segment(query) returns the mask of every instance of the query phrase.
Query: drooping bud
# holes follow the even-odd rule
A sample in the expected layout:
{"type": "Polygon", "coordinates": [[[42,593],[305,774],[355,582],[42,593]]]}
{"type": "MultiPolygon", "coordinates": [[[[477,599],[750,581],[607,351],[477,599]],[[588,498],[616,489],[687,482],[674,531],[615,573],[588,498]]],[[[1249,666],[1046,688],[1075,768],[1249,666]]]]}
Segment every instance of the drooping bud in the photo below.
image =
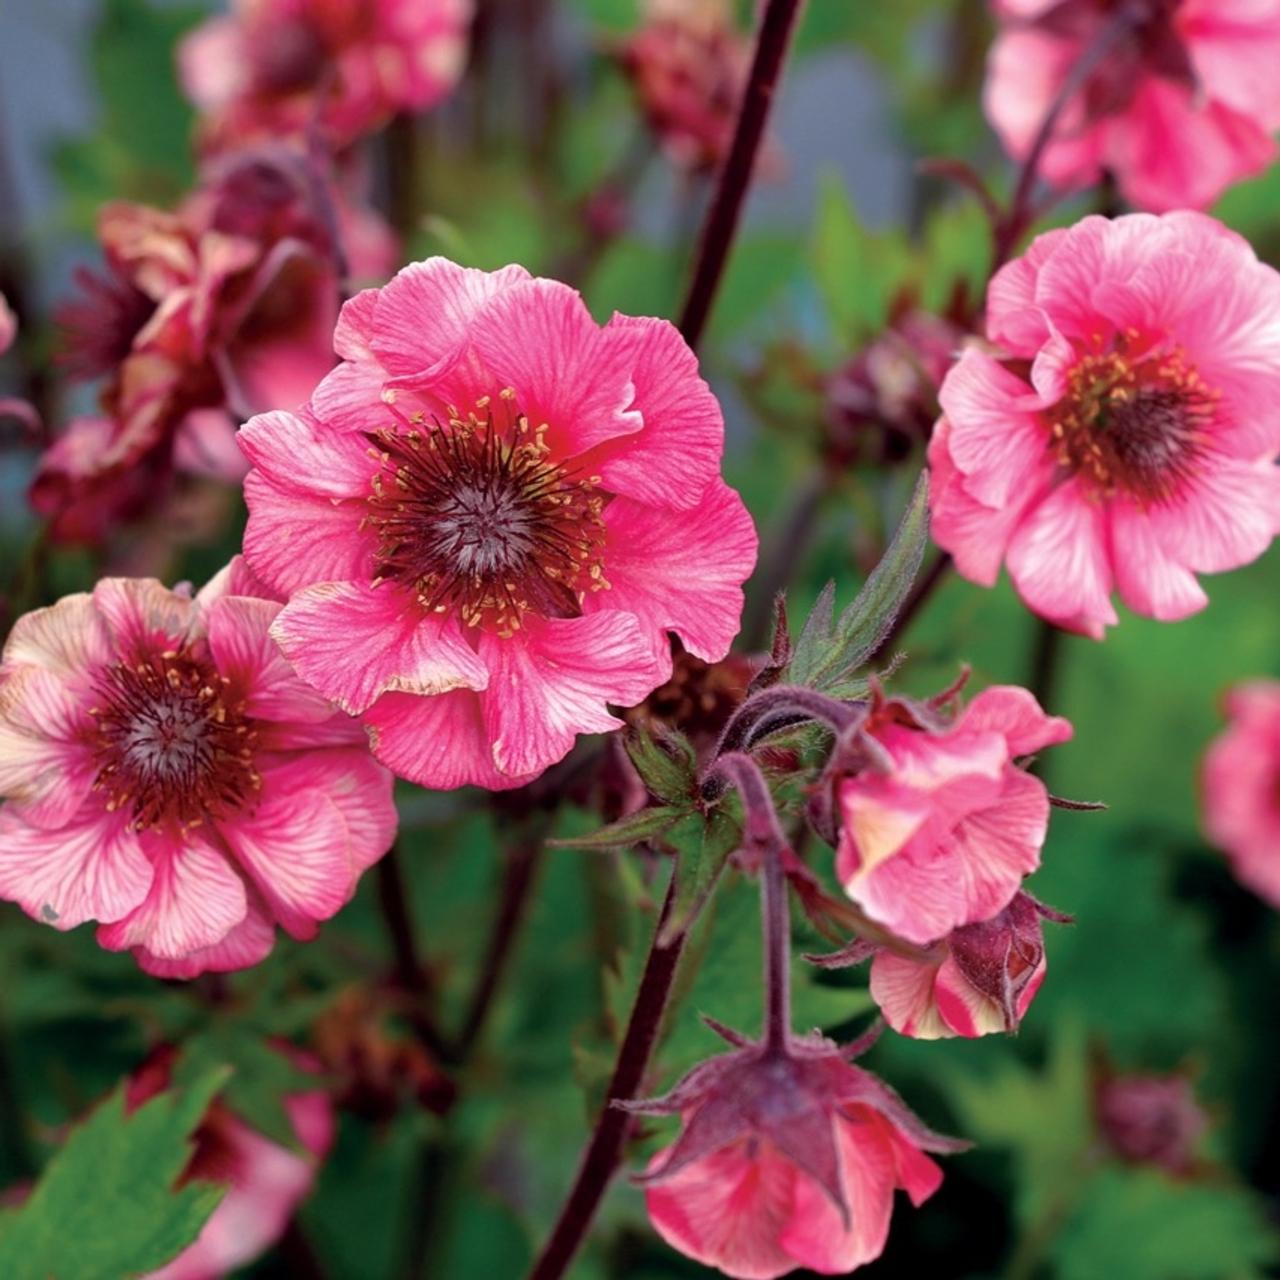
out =
{"type": "Polygon", "coordinates": [[[848,1062],[849,1052],[818,1036],[790,1039],[782,1052],[729,1035],[740,1048],[695,1067],[666,1097],[633,1104],[629,1109],[646,1114],[683,1116],[684,1126],[677,1142],[655,1156],[642,1178],[652,1223],[667,1242],[685,1254],[735,1277],[779,1276],[802,1266],[828,1274],[845,1272],[880,1255],[887,1235],[894,1187],[903,1187],[917,1206],[939,1187],[942,1171],[923,1152],[955,1152],[969,1145],[929,1131],[885,1083],[848,1062]]]}

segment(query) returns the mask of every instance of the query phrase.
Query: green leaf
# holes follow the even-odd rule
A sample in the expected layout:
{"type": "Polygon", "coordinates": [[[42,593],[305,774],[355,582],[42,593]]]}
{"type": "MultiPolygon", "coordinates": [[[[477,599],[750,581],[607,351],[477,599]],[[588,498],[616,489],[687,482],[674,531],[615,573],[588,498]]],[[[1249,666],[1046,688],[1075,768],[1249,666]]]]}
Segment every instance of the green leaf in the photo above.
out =
{"type": "Polygon", "coordinates": [[[912,266],[912,253],[902,233],[873,234],[863,226],[841,181],[832,174],[822,179],[809,259],[815,281],[837,336],[845,346],[855,347],[885,324],[893,297],[908,280],[912,266]]]}
{"type": "Polygon", "coordinates": [[[550,846],[560,848],[603,849],[627,848],[661,835],[688,813],[687,809],[666,805],[642,809],[588,835],[555,839],[547,842],[550,846]]]}
{"type": "Polygon", "coordinates": [[[651,732],[633,728],[626,736],[625,744],[628,755],[650,792],[658,799],[668,804],[688,805],[694,796],[696,787],[697,757],[692,745],[685,736],[673,730],[655,730],[651,732]]]}
{"type": "Polygon", "coordinates": [[[118,1089],[73,1131],[65,1145],[49,1163],[29,1200],[0,1227],[0,1274],[8,1280],[119,1280],[158,1269],[193,1241],[225,1193],[223,1187],[197,1183],[174,1189],[192,1154],[191,1136],[228,1077],[225,1068],[208,1071],[184,1089],[164,1093],[126,1116],[123,1089],[118,1089]]]}
{"type": "Polygon", "coordinates": [[[1175,1181],[1156,1169],[1113,1169],[1104,1170],[1091,1184],[1079,1208],[1055,1242],[1051,1252],[1058,1280],[1094,1280],[1098,1277],[1122,1277],[1126,1280],[1224,1280],[1260,1276],[1279,1256],[1277,1236],[1258,1200],[1244,1188],[1225,1183],[1175,1181]]]}
{"type": "Polygon", "coordinates": [[[887,636],[915,581],[928,539],[928,477],[922,472],[888,549],[854,600],[833,623],[834,584],[829,583],[821,593],[797,641],[788,674],[789,681],[827,692],[848,688],[849,677],[875,655],[887,636]]]}
{"type": "Polygon", "coordinates": [[[697,812],[671,830],[665,839],[677,849],[674,898],[661,941],[667,947],[687,929],[708,901],[729,857],[741,845],[742,829],[736,797],[729,797],[706,817],[697,812]]]}

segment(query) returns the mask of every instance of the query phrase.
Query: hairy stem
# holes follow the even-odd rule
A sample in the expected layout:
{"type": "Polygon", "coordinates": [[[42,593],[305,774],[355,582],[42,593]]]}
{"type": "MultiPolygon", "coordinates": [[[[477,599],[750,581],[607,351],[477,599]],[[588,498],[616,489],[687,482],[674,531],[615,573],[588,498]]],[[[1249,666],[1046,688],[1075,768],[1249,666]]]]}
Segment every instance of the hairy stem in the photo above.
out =
{"type": "Polygon", "coordinates": [[[743,95],[730,152],[719,178],[703,229],[692,280],[678,325],[688,344],[696,349],[704,331],[740,218],[765,127],[802,0],[767,0],[757,37],[748,83],[743,95]]]}
{"type": "Polygon", "coordinates": [[[673,876],[656,926],[628,1025],[620,1048],[603,1107],[573,1185],[550,1236],[529,1274],[529,1280],[556,1280],[563,1276],[585,1239],[602,1198],[620,1164],[632,1117],[613,1103],[633,1100],[642,1084],[654,1049],[688,931],[683,932],[665,946],[660,943],[673,900],[675,881],[673,876]]]}

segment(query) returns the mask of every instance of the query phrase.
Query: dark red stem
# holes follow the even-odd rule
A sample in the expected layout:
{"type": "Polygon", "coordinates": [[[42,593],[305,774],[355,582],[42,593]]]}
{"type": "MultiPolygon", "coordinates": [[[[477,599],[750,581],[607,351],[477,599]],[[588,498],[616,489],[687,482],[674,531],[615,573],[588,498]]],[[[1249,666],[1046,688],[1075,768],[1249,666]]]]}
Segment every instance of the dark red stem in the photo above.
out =
{"type": "Polygon", "coordinates": [[[530,1271],[528,1280],[556,1280],[563,1276],[584,1241],[603,1196],[619,1166],[633,1117],[613,1103],[633,1100],[642,1085],[658,1035],[687,934],[682,933],[666,946],[659,945],[673,899],[674,876],[654,932],[631,1014],[600,1115],[571,1190],[548,1241],[530,1271]]]}
{"type": "Polygon", "coordinates": [[[690,346],[696,349],[703,334],[740,218],[773,98],[803,0],[767,0],[759,29],[749,79],[742,100],[730,152],[721,173],[701,235],[693,277],[678,326],[690,346]]]}

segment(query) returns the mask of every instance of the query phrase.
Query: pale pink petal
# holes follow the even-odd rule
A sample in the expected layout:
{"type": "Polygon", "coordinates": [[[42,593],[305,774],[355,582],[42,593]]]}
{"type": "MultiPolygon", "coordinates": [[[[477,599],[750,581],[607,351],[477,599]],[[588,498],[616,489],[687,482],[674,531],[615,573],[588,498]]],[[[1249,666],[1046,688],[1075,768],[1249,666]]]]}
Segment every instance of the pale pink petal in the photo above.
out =
{"type": "Polygon", "coordinates": [[[540,772],[566,756],[579,733],[607,732],[623,723],[606,710],[606,702],[625,707],[638,703],[655,687],[651,644],[633,614],[606,612],[573,619],[531,619],[511,640],[482,634],[480,652],[491,676],[482,703],[485,727],[492,741],[493,760],[500,772],[515,777],[540,772]]]}
{"type": "Polygon", "coordinates": [[[1274,70],[1280,63],[1280,7],[1275,0],[1184,0],[1177,14],[1177,24],[1191,60],[1197,80],[1211,98],[1255,120],[1270,131],[1280,128],[1280,95],[1274,70]]]}
{"type": "Polygon", "coordinates": [[[371,478],[380,468],[380,463],[371,456],[369,443],[360,437],[333,430],[313,419],[287,412],[268,412],[252,417],[240,430],[238,437],[240,447],[251,464],[261,469],[273,486],[299,494],[335,499],[361,499],[371,494],[371,478]]]}
{"type": "Polygon", "coordinates": [[[76,814],[92,787],[100,767],[92,751],[93,721],[88,713],[92,702],[91,690],[85,687],[76,690],[68,680],[39,667],[20,667],[0,679],[0,795],[9,801],[8,807],[32,825],[52,829],[60,827],[76,814]]]}
{"type": "Polygon", "coordinates": [[[244,29],[234,17],[219,17],[206,21],[184,38],[178,46],[178,70],[184,91],[203,111],[215,110],[231,101],[248,86],[252,65],[252,55],[245,46],[244,29]]]}
{"type": "Polygon", "coordinates": [[[250,569],[243,555],[237,554],[196,593],[196,601],[206,612],[210,606],[224,595],[263,599],[283,603],[283,597],[276,593],[250,569]]]}
{"type": "Polygon", "coordinates": [[[16,318],[4,295],[0,293],[0,354],[4,353],[13,344],[17,331],[17,323],[16,318]]]}
{"type": "Polygon", "coordinates": [[[386,388],[388,377],[386,370],[372,358],[341,363],[320,381],[311,397],[310,409],[330,433],[347,437],[352,446],[368,449],[368,444],[362,434],[393,426],[397,420],[389,405],[394,402],[395,393],[386,388]]]}
{"type": "MultiPolygon", "coordinates": [[[[740,1280],[772,1280],[795,1269],[799,1261],[780,1246],[780,1236],[790,1220],[797,1174],[795,1168],[766,1143],[759,1144],[752,1156],[740,1142],[645,1188],[649,1218],[660,1236],[680,1252],[740,1280]]],[[[650,1167],[656,1167],[660,1152],[650,1167]]]]}
{"type": "Polygon", "coordinates": [[[136,948],[133,954],[141,969],[156,977],[172,979],[190,979],[206,972],[230,972],[251,967],[259,963],[269,955],[274,945],[275,929],[255,890],[248,886],[248,909],[244,919],[236,925],[217,944],[190,952],[181,957],[167,958],[154,955],[144,947],[136,948]]]}
{"type": "Polygon", "coordinates": [[[547,440],[555,457],[573,457],[597,446],[640,431],[644,424],[633,380],[640,335],[626,328],[601,330],[576,291],[556,281],[533,279],[504,289],[473,317],[469,336],[492,385],[476,388],[477,393],[492,395],[508,387],[515,391],[515,402],[533,426],[547,425],[547,440]]]}
{"type": "Polygon", "coordinates": [[[295,594],[274,623],[271,633],[302,678],[350,714],[362,713],[384,692],[402,692],[429,695],[460,688],[483,689],[490,679],[484,663],[469,646],[452,616],[425,612],[410,593],[389,581],[376,588],[352,582],[319,583],[295,594]]]}
{"type": "Polygon", "coordinates": [[[155,579],[106,578],[99,581],[93,592],[94,606],[110,628],[116,649],[126,657],[136,651],[151,652],[182,648],[195,631],[200,610],[191,597],[168,589],[155,579]]]}
{"type": "Polygon", "coordinates": [[[1050,336],[1050,328],[1037,298],[1037,281],[1041,266],[1058,249],[1069,232],[1067,228],[1056,228],[1036,237],[1024,253],[1001,268],[992,279],[987,291],[985,323],[987,335],[991,341],[999,344],[1012,354],[1028,358],[1034,356],[1050,336]]]}
{"type": "Polygon", "coordinates": [[[179,841],[166,836],[144,833],[143,840],[155,872],[147,897],[125,918],[99,927],[98,942],[112,952],[141,946],[158,959],[178,959],[221,942],[247,915],[247,899],[243,881],[229,863],[226,854],[197,829],[179,841]]]}
{"type": "Polygon", "coordinates": [[[913,1206],[918,1207],[933,1195],[941,1185],[943,1177],[941,1169],[934,1161],[916,1146],[906,1134],[894,1126],[887,1118],[883,1122],[892,1146],[897,1185],[906,1191],[913,1206]]]}
{"type": "Polygon", "coordinates": [[[936,1008],[941,1018],[954,1034],[968,1038],[1005,1032],[1003,1012],[998,1004],[978,991],[960,971],[953,958],[948,956],[938,971],[935,988],[936,1008]]]}
{"type": "Polygon", "coordinates": [[[345,361],[374,361],[373,343],[376,312],[381,290],[376,288],[369,288],[356,293],[342,305],[335,328],[333,340],[335,353],[345,361]]]}
{"type": "Polygon", "coordinates": [[[1110,504],[1108,514],[1117,588],[1125,604],[1139,614],[1165,621],[1176,621],[1196,613],[1207,605],[1208,598],[1191,570],[1169,557],[1158,537],[1159,526],[1153,523],[1149,510],[1140,504],[1119,498],[1110,504]]]}
{"type": "Polygon", "coordinates": [[[172,458],[174,468],[186,474],[233,484],[240,484],[249,466],[236,444],[237,428],[229,414],[221,408],[195,409],[183,417],[173,437],[172,458]]]}
{"type": "Polygon", "coordinates": [[[8,807],[0,808],[0,897],[17,902],[33,918],[63,931],[92,919],[111,923],[129,914],[146,896],[154,874],[136,833],[130,831],[128,813],[107,814],[93,798],[84,805],[76,818],[55,832],[30,826],[8,807]]]}
{"type": "Polygon", "coordinates": [[[1104,507],[1093,501],[1074,478],[1061,485],[1028,513],[1011,538],[1007,560],[1009,572],[1020,595],[1033,610],[1059,625],[1100,639],[1106,626],[1119,621],[1109,599],[1113,584],[1104,507]]]}
{"type": "Polygon", "coordinates": [[[1070,740],[1074,733],[1070,722],[1060,717],[1047,715],[1033,694],[1018,686],[992,686],[981,692],[966,706],[956,726],[957,733],[984,732],[997,732],[1006,739],[1010,756],[1029,755],[1046,747],[1070,740]]]}
{"type": "Polygon", "coordinates": [[[331,719],[335,709],[325,698],[301,681],[270,635],[271,626],[280,612],[280,606],[272,601],[239,597],[224,597],[213,602],[206,612],[206,626],[210,650],[219,673],[231,681],[236,697],[244,701],[246,715],[258,720],[309,723],[331,719]]]}
{"type": "Polygon", "coordinates": [[[645,426],[638,434],[604,446],[589,466],[601,475],[606,489],[654,506],[687,509],[700,505],[708,488],[718,482],[725,428],[718,401],[699,373],[698,360],[675,327],[665,320],[614,315],[605,333],[622,333],[637,340],[631,345],[631,376],[635,391],[634,407],[640,411],[645,426]]]}
{"type": "Polygon", "coordinates": [[[743,602],[742,585],[755,567],[758,541],[753,522],[739,495],[718,479],[710,484],[691,513],[645,506],[626,498],[615,498],[603,511],[606,533],[604,572],[611,589],[587,594],[582,607],[589,613],[621,609],[636,616],[651,642],[656,686],[669,674],[670,650],[666,632],[675,631],[688,651],[708,662],[718,661],[726,655],[740,625],[743,602]]]}
{"type": "Polygon", "coordinates": [[[363,501],[338,501],[287,491],[254,469],[246,478],[243,493],[250,513],[244,536],[244,553],[253,571],[275,590],[286,596],[316,582],[343,581],[369,581],[373,578],[376,537],[359,530],[366,509],[363,501]]]}
{"type": "Polygon", "coordinates": [[[468,690],[461,690],[427,697],[394,693],[382,695],[362,717],[374,755],[397,775],[434,790],[450,790],[470,784],[496,790],[518,787],[536,777],[536,772],[514,777],[500,772],[494,763],[493,754],[483,717],[480,695],[468,690]]]}
{"type": "Polygon", "coordinates": [[[262,797],[256,809],[219,823],[219,831],[256,884],[272,914],[292,936],[305,940],[315,936],[317,923],[334,915],[352,895],[356,875],[346,823],[336,805],[319,790],[290,790],[272,785],[273,778],[265,776],[262,797]]]}
{"type": "Polygon", "coordinates": [[[947,1037],[953,1033],[939,1014],[934,998],[934,982],[939,967],[936,963],[904,957],[883,949],[878,951],[872,961],[869,988],[872,996],[889,1026],[899,1033],[913,1038],[929,1040],[947,1037]]]}

